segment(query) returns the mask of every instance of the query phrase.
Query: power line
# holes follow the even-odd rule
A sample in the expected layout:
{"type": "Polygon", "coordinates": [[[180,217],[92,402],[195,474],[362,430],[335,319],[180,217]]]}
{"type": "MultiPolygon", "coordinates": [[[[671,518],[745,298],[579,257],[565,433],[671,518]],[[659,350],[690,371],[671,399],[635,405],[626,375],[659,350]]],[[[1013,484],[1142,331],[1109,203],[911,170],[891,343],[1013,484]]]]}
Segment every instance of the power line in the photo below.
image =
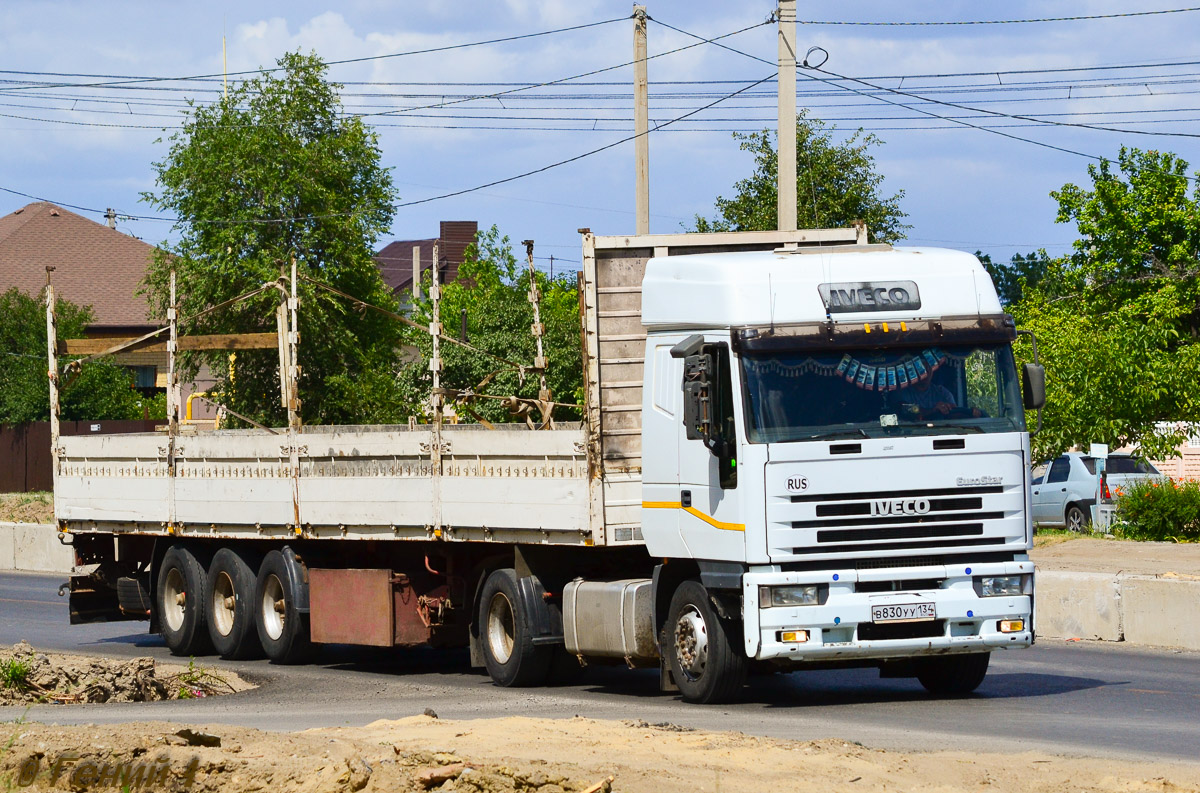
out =
{"type": "Polygon", "coordinates": [[[536,169],[474,187],[423,199],[398,204],[396,208],[412,206],[461,195],[523,178],[583,159],[607,150],[685,119],[710,108],[772,78],[772,74],[763,78],[706,105],[644,132],[640,132],[576,156],[536,169]]]}
{"type": "MultiPolygon", "coordinates": [[[[53,87],[108,87],[157,82],[195,81],[245,75],[264,75],[279,71],[283,67],[272,67],[226,73],[216,73],[179,77],[147,77],[116,75],[100,75],[0,70],[0,74],[67,76],[104,79],[117,81],[90,84],[62,83],[53,87]]],[[[591,28],[630,19],[626,16],[611,19],[550,30],[439,47],[373,56],[366,56],[325,62],[324,66],[330,66],[388,59],[441,52],[520,40],[591,28]]]]}
{"type": "MultiPolygon", "coordinates": [[[[974,107],[932,98],[893,88],[889,88],[855,78],[848,78],[825,69],[821,66],[810,66],[805,60],[804,67],[838,79],[849,81],[874,89],[939,105],[986,115],[1048,125],[1081,128],[1121,133],[1196,138],[1200,138],[1200,134],[1183,132],[1159,132],[1109,127],[1078,122],[1056,121],[1038,117],[1004,113],[999,111],[974,107]]],[[[952,117],[938,116],[952,121],[952,117]]],[[[904,107],[914,108],[910,104],[904,107]]]]}
{"type": "MultiPolygon", "coordinates": [[[[473,187],[393,205],[393,210],[432,202],[475,192],[524,178],[584,159],[681,121],[719,104],[771,79],[774,75],[768,75],[701,107],[670,120],[644,133],[636,133],[592,150],[538,168],[473,187]]],[[[334,217],[353,216],[356,212],[343,213],[325,213],[289,218],[267,218],[240,220],[197,219],[189,222],[219,225],[239,225],[287,223],[334,217]]],[[[1,191],[38,201],[44,201],[64,207],[102,215],[102,210],[60,202],[0,186],[1,191]]],[[[131,214],[122,216],[132,220],[141,220],[177,223],[184,222],[179,218],[131,214]]]]}
{"type": "Polygon", "coordinates": [[[890,27],[960,26],[1041,23],[1111,19],[1163,15],[1199,11],[1200,7],[1094,15],[1084,15],[1061,17],[1018,19],[951,21],[841,21],[819,20],[797,20],[797,24],[806,25],[855,26],[890,27]]]}

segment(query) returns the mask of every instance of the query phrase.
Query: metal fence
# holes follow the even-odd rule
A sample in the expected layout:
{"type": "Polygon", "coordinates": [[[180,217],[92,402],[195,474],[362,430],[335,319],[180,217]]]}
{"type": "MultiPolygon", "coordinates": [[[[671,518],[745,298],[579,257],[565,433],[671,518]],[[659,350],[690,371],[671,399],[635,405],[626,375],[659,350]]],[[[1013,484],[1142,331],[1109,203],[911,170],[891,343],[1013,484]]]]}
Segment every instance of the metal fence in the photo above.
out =
{"type": "MultiPolygon", "coordinates": [[[[18,425],[0,425],[0,492],[20,492],[49,491],[53,487],[50,422],[32,422],[18,425]]],[[[62,421],[60,429],[62,435],[112,434],[140,432],[152,432],[163,422],[151,420],[123,420],[119,421],[62,421]]]]}

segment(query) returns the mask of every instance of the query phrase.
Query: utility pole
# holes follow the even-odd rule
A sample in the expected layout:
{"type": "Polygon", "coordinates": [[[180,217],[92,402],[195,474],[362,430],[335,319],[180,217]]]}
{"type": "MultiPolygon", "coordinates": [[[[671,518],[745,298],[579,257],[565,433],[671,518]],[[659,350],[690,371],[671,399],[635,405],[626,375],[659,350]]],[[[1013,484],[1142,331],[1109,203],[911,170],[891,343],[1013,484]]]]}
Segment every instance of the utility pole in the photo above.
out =
{"type": "Polygon", "coordinates": [[[59,468],[58,450],[60,429],[59,372],[57,352],[56,303],[55,293],[50,274],[57,268],[53,266],[46,266],[47,281],[45,290],[46,300],[47,357],[49,384],[51,449],[52,482],[56,482],[59,468]]]}
{"type": "Polygon", "coordinates": [[[536,354],[534,366],[539,372],[539,400],[548,401],[551,396],[547,386],[546,372],[547,362],[543,346],[543,339],[545,328],[540,319],[540,293],[537,284],[533,253],[534,247],[534,240],[526,240],[522,242],[526,247],[527,261],[530,277],[530,290],[528,294],[528,299],[532,306],[534,320],[531,330],[536,342],[536,354]]]}
{"type": "Polygon", "coordinates": [[[796,0],[779,0],[778,15],[778,96],[777,210],[779,231],[793,231],[797,229],[796,146],[796,51],[795,41],[796,0]]]}
{"type": "Polygon", "coordinates": [[[649,234],[648,141],[648,88],[647,65],[647,17],[644,5],[633,5],[634,33],[634,64],[635,70],[634,89],[635,107],[634,111],[635,131],[636,210],[636,233],[640,235],[649,234]]]}

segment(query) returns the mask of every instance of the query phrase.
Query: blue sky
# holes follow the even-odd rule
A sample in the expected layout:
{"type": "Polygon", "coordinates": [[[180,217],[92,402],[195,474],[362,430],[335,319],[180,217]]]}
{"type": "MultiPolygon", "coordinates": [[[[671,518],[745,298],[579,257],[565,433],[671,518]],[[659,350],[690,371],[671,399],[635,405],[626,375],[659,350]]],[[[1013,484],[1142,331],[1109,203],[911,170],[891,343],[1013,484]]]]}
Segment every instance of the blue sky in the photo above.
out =
{"type": "MultiPolygon", "coordinates": [[[[162,128],[177,125],[184,100],[210,101],[221,82],[143,82],[136,90],[68,85],[111,80],[13,72],[179,77],[222,72],[222,34],[226,35],[230,73],[270,65],[286,50],[315,51],[329,61],[386,55],[611,20],[609,24],[512,42],[332,66],[331,77],[345,83],[346,110],[376,114],[384,165],[391,167],[403,201],[418,200],[495,181],[596,149],[631,134],[630,66],[545,88],[516,89],[625,63],[632,57],[630,4],[581,0],[502,0],[486,3],[365,1],[272,3],[216,1],[202,4],[44,2],[0,5],[0,94],[0,186],[63,203],[130,214],[153,214],[137,195],[154,187],[153,162],[166,154],[162,128]]],[[[1200,65],[1148,66],[1194,61],[1200,11],[1159,15],[1028,24],[899,26],[799,25],[799,50],[820,46],[829,52],[828,71],[937,100],[1039,118],[1158,132],[1196,133],[1200,116],[1200,65]]],[[[885,141],[874,152],[888,192],[904,189],[911,243],[986,251],[999,258],[1039,248],[1061,255],[1075,238],[1073,227],[1055,223],[1056,204],[1048,194],[1067,182],[1087,183],[1087,158],[962,127],[878,100],[919,104],[929,113],[967,117],[975,124],[1018,124],[1005,132],[1081,153],[1114,157],[1121,144],[1174,151],[1200,168],[1198,139],[1074,128],[991,118],[852,83],[820,84],[800,76],[798,105],[850,132],[862,125],[885,141]]],[[[433,237],[441,219],[495,223],[514,240],[536,239],[540,266],[574,267],[579,258],[579,226],[609,235],[633,232],[633,146],[630,142],[544,173],[456,197],[399,209],[389,239],[433,237]]],[[[751,168],[727,130],[774,127],[773,81],[651,136],[651,232],[675,232],[697,213],[712,214],[713,201],[751,168]]],[[[801,3],[799,19],[832,22],[935,22],[1117,14],[1183,7],[1168,2],[852,3],[819,0],[801,3]]],[[[704,44],[650,60],[651,120],[661,124],[772,73],[770,65],[704,44]]],[[[650,2],[649,52],[653,55],[696,42],[673,27],[709,38],[761,23],[773,10],[772,2],[650,2]]],[[[775,60],[775,27],[767,25],[724,39],[723,43],[768,61],[775,60]]],[[[122,220],[119,227],[155,244],[173,233],[165,222],[122,220]]],[[[9,213],[30,199],[0,192],[0,212],[9,213]]]]}

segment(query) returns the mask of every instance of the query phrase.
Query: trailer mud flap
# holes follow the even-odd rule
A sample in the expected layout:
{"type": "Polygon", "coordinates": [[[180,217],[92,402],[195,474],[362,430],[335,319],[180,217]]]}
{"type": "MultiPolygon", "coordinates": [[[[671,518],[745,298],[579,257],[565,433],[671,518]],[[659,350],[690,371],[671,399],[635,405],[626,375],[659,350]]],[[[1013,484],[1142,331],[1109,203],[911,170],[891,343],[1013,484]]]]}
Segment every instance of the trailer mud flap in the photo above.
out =
{"type": "Polygon", "coordinates": [[[564,644],[561,608],[548,602],[542,582],[534,575],[518,577],[518,585],[522,610],[527,618],[531,633],[531,640],[534,645],[545,645],[564,644]]]}

